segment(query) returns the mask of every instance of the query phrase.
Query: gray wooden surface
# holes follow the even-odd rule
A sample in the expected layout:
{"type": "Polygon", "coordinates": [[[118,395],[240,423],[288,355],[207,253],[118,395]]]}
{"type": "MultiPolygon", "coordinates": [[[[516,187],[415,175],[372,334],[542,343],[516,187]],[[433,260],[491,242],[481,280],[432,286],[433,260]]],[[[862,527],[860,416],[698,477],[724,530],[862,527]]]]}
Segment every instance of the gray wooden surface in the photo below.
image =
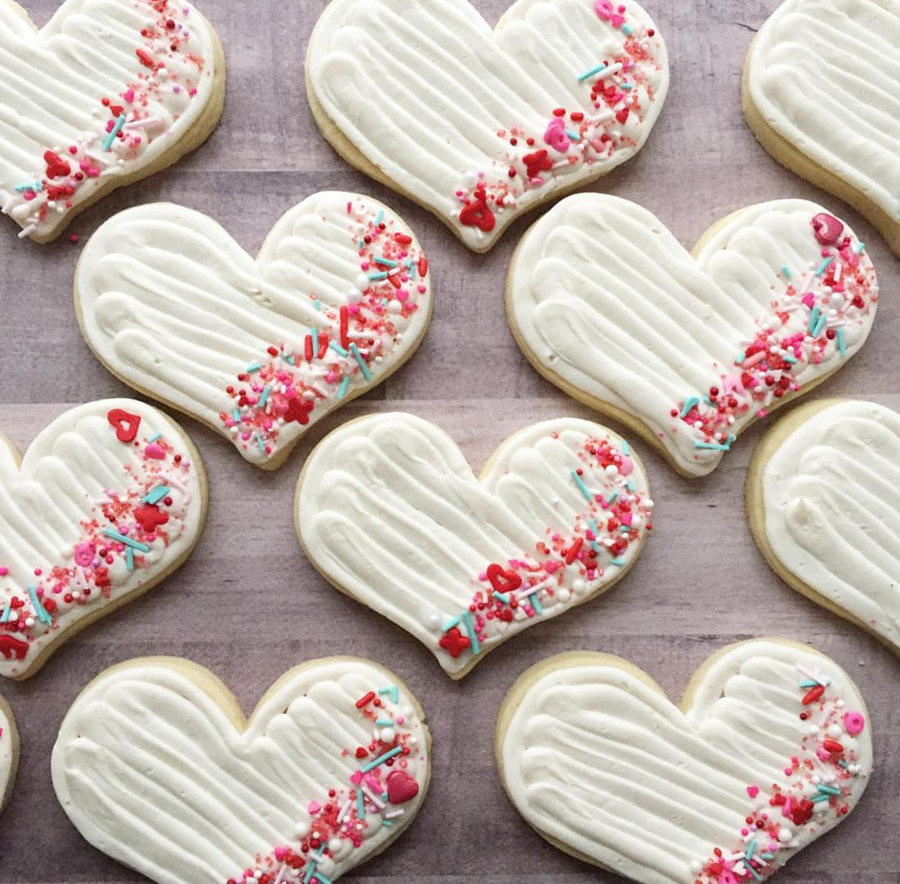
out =
{"type": "MultiPolygon", "coordinates": [[[[461,685],[451,684],[428,653],[403,631],[329,588],[302,556],[292,525],[293,486],[310,446],[342,421],[373,410],[406,409],[446,427],[478,468],[505,436],[531,422],[565,414],[590,415],[530,370],[506,327],[502,286],[511,251],[528,222],[522,220],[486,258],[470,254],[431,216],[347,168],[319,136],[306,105],[302,65],[306,42],[325,0],[205,0],[201,6],[223,38],[230,66],[226,114],[208,144],[181,164],[92,208],[72,228],[84,239],[111,214],[135,203],[170,199],[212,214],[252,252],[281,213],[318,188],[360,189],[392,203],[412,222],[433,263],[438,298],[432,328],[419,354],[386,384],[315,429],[279,473],[269,476],[244,463],[223,439],[184,419],[210,470],[211,508],[207,529],[192,560],[166,584],[69,642],[30,683],[0,685],[20,721],[23,749],[18,787],[0,823],[0,884],[123,884],[144,880],[84,844],[56,805],[48,763],[59,722],[81,687],[100,670],[136,655],[181,655],[210,667],[232,688],[248,712],[276,676],[302,660],[333,654],[359,654],[395,668],[426,706],[434,736],[434,786],[420,817],[399,844],[347,880],[498,884],[613,881],[613,877],[560,854],[531,832],[506,801],[494,769],[492,746],[495,713],[505,693],[524,668],[554,653],[585,647],[622,655],[644,668],[677,698],[694,668],[724,643],[774,633],[809,642],[838,660],[858,680],[872,711],[878,770],[857,812],[841,828],[795,860],[778,880],[795,884],[853,881],[863,884],[900,883],[900,774],[900,667],[894,655],[873,639],[796,595],[770,573],[751,542],[742,505],[744,472],[761,427],[748,434],[711,479],[692,483],[679,479],[641,444],[658,506],[654,535],[633,572],[609,595],[498,649],[461,685]]],[[[793,196],[834,202],[776,166],[753,140],[739,112],[740,68],[749,40],[778,0],[645,0],[668,41],[673,71],[670,101],[646,150],[600,186],[646,205],[689,245],[717,218],[754,201],[793,196]]],[[[129,392],[101,368],[80,338],[71,303],[72,272],[80,249],[67,241],[43,247],[17,240],[12,223],[0,223],[0,310],[4,331],[0,355],[0,426],[22,449],[50,419],[72,404],[129,392]]],[[[900,369],[893,367],[898,329],[898,266],[872,228],[842,204],[835,206],[867,241],[879,272],[883,298],[868,348],[818,394],[872,398],[900,410],[900,369]]],[[[46,22],[59,0],[27,1],[38,23],[46,22]]],[[[489,21],[500,17],[504,0],[475,0],[489,21]]]]}

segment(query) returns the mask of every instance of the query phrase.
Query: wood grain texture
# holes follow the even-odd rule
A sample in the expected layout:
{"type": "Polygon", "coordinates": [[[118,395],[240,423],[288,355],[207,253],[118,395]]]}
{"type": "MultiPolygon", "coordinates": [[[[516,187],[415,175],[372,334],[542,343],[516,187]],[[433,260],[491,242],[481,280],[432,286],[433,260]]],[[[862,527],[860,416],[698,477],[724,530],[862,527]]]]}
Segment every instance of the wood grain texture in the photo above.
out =
{"type": "MultiPolygon", "coordinates": [[[[471,254],[429,214],[348,168],[320,137],[305,102],[302,64],[309,33],[326,0],[197,0],[224,41],[230,72],[224,119],[205,147],[164,173],[112,195],[80,217],[69,230],[85,238],[113,213],[138,202],[173,200],[213,215],[252,253],[281,214],[316,189],[341,188],[371,194],[397,207],[419,235],[437,276],[434,323],[418,355],[384,385],[315,428],[278,473],[268,476],[238,458],[227,441],[179,416],[208,463],[211,499],[208,526],[191,561],[157,590],[72,640],[30,683],[2,685],[22,732],[21,766],[15,795],[0,821],[0,884],[136,884],[144,880],[83,843],[56,803],[50,780],[50,753],[62,716],[81,688],[103,668],[139,655],[181,655],[212,669],[236,694],[247,712],[281,672],[308,659],[342,653],[369,657],[395,670],[424,704],[434,734],[433,787],[420,816],[400,843],[344,881],[430,884],[598,884],[620,880],[559,853],[532,832],[507,801],[494,768],[492,745],[496,712],[508,689],[527,667],[553,654],[580,648],[617,654],[646,670],[674,699],[680,696],[695,668],[723,644],[776,633],[813,644],[841,664],[860,686],[872,712],[878,770],[858,810],[840,829],[797,858],[777,879],[786,884],[900,884],[900,845],[895,826],[900,804],[900,667],[888,648],[784,586],[765,564],[749,536],[742,499],[746,467],[766,422],[749,430],[713,477],[689,482],[679,478],[646,446],[633,441],[647,467],[658,509],[654,535],[634,569],[610,594],[502,647],[461,685],[451,684],[425,649],[399,628],[331,589],[302,556],[292,525],[293,491],[303,460],[317,441],[343,421],[376,410],[408,410],[448,429],[477,470],[502,439],[531,422],[564,415],[593,416],[538,376],[521,355],[506,324],[503,290],[508,261],[518,238],[535,216],[521,220],[488,257],[471,254]]],[[[740,115],[740,70],[752,33],[777,6],[777,0],[643,0],[667,38],[672,64],[672,91],[664,114],[642,154],[596,187],[645,204],[688,246],[715,220],[749,203],[796,196],[832,204],[870,244],[884,296],[868,347],[815,396],[870,398],[900,411],[900,368],[891,367],[900,328],[898,263],[868,222],[775,164],[755,141],[740,115]]],[[[50,420],[75,403],[129,392],[100,366],[80,337],[72,308],[72,274],[79,250],[65,238],[46,247],[16,240],[16,225],[0,218],[0,312],[4,331],[0,357],[0,426],[22,450],[50,420]]],[[[58,0],[26,0],[37,22],[45,23],[58,0]]],[[[473,0],[492,24],[507,5],[501,0],[473,0]]]]}

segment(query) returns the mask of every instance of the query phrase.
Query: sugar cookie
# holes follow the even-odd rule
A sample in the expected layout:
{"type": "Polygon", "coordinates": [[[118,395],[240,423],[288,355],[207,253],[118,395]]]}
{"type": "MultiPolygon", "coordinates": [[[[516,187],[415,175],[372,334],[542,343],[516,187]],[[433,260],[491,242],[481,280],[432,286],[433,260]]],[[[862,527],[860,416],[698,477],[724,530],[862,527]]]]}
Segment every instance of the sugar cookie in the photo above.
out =
{"type": "Polygon", "coordinates": [[[19,749],[19,739],[11,709],[0,696],[0,814],[11,798],[15,782],[18,765],[19,749]]]}

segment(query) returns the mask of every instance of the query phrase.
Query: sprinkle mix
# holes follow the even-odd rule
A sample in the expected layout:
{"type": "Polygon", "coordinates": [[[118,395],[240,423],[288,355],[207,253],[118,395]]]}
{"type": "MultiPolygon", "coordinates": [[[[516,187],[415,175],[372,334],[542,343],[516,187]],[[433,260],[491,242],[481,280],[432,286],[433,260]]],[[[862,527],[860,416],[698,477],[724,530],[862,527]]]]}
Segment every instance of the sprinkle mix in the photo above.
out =
{"type": "Polygon", "coordinates": [[[699,450],[729,451],[736,437],[731,428],[737,421],[755,417],[764,418],[773,404],[787,395],[800,392],[799,374],[808,366],[844,358],[847,353],[847,329],[861,327],[878,298],[875,272],[870,262],[861,260],[865,246],[844,233],[844,225],[831,215],[822,213],[812,219],[810,233],[821,247],[820,258],[797,276],[785,265],[772,285],[771,314],[757,320],[758,331],[735,358],[733,366],[721,374],[719,384],[688,396],[670,411],[673,433],[685,424],[694,436],[694,447],[699,450]]]}
{"type": "Polygon", "coordinates": [[[36,155],[33,177],[15,186],[16,193],[2,208],[3,214],[13,214],[23,225],[19,238],[37,233],[52,213],[63,214],[72,209],[78,192],[91,182],[103,187],[106,178],[127,174],[125,166],[141,157],[152,143],[165,137],[196,96],[205,70],[204,59],[192,51],[188,21],[190,9],[166,0],[135,0],[134,6],[146,19],[144,26],[134,33],[134,76],[116,94],[98,94],[92,112],[97,124],[69,145],[47,145],[41,157],[36,155]],[[182,73],[170,70],[174,62],[182,73]]]}
{"type": "Polygon", "coordinates": [[[558,107],[549,109],[546,124],[538,133],[517,125],[496,132],[500,144],[497,158],[491,169],[467,172],[455,197],[460,205],[458,219],[460,224],[488,234],[496,227],[496,214],[517,207],[517,201],[529,192],[545,188],[561,175],[611,158],[619,149],[637,147],[639,130],[645,118],[647,105],[655,100],[653,85],[647,81],[647,70],[659,70],[661,66],[656,57],[662,45],[653,29],[629,24],[624,5],[615,6],[611,0],[584,0],[593,4],[597,17],[625,39],[617,55],[598,59],[595,65],[574,77],[573,90],[583,92],[583,101],[575,108],[558,107]]]}
{"type": "Polygon", "coordinates": [[[635,469],[628,444],[623,440],[619,449],[606,440],[590,438],[575,452],[582,466],[570,471],[570,481],[576,495],[583,500],[584,507],[567,536],[547,529],[547,538],[536,543],[534,551],[501,563],[490,563],[478,577],[470,606],[445,623],[437,614],[433,624],[439,633],[438,646],[455,659],[464,654],[479,655],[484,644],[503,635],[511,624],[535,619],[558,606],[568,606],[596,588],[597,583],[629,563],[629,553],[652,528],[653,503],[629,479],[635,469]]]}
{"type": "Polygon", "coordinates": [[[5,659],[23,661],[40,646],[42,638],[60,626],[60,620],[73,609],[89,607],[100,599],[111,600],[128,585],[130,590],[144,581],[139,573],[148,571],[169,545],[182,535],[190,496],[186,481],[193,467],[162,435],[140,437],[141,417],[115,408],[108,413],[109,430],[121,444],[132,446],[141,454],[137,467],[125,464],[121,490],[107,489],[102,498],[93,502],[92,516],[79,522],[80,540],[70,549],[62,563],[40,563],[20,581],[21,568],[15,576],[7,565],[0,565],[0,653],[5,659]]]}
{"type": "Polygon", "coordinates": [[[376,380],[383,359],[393,354],[403,339],[401,329],[419,308],[429,289],[425,282],[429,272],[428,261],[394,219],[387,218],[384,210],[347,202],[348,234],[359,257],[359,273],[342,306],[326,306],[314,292],[309,297],[321,318],[320,324],[309,329],[301,340],[273,343],[258,361],[247,366],[225,390],[234,403],[231,410],[218,415],[236,443],[243,450],[257,449],[265,459],[277,453],[279,436],[286,424],[308,425],[316,408],[325,412],[349,396],[355,395],[376,380]]]}
{"type": "Polygon", "coordinates": [[[276,846],[267,856],[256,856],[255,867],[246,869],[240,876],[228,879],[227,884],[278,884],[301,881],[305,884],[332,884],[328,876],[334,874],[336,862],[345,861],[370,837],[399,823],[408,811],[403,807],[417,797],[422,784],[409,772],[410,762],[420,758],[417,737],[410,731],[415,714],[411,706],[402,704],[398,685],[390,685],[371,690],[356,701],[356,708],[373,729],[369,743],[344,750],[344,757],[353,757],[359,764],[349,783],[331,789],[318,800],[311,801],[307,808],[308,816],[298,823],[295,841],[290,845],[276,846]]]}
{"type": "Polygon", "coordinates": [[[747,785],[747,793],[752,803],[744,826],[736,836],[736,848],[729,852],[715,847],[712,858],[704,863],[697,861],[692,868],[696,884],[753,884],[773,875],[789,857],[788,852],[796,852],[836,817],[843,817],[849,812],[851,796],[850,784],[854,777],[868,774],[860,769],[854,748],[855,739],[867,725],[861,712],[847,709],[843,700],[833,695],[830,679],[798,665],[798,717],[808,724],[808,736],[804,737],[797,755],[787,760],[784,770],[785,784],[771,784],[768,794],[763,785],[747,785]]]}

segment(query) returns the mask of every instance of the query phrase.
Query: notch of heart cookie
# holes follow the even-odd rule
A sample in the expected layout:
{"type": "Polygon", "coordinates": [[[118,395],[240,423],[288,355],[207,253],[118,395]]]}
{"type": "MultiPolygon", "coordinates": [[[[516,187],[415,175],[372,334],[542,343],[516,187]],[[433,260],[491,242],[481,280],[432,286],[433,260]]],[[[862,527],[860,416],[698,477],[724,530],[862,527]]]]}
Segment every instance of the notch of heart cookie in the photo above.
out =
{"type": "Polygon", "coordinates": [[[819,384],[849,361],[865,343],[876,314],[878,291],[874,268],[863,245],[847,225],[814,203],[798,200],[777,201],[747,208],[716,224],[689,254],[657,218],[638,205],[612,196],[587,194],[570,197],[552,209],[527,232],[512,260],[507,283],[507,307],[513,334],[528,360],[543,376],[580,401],[623,422],[659,450],[679,473],[692,478],[712,473],[740,435],[754,421],[819,384]]]}
{"type": "Polygon", "coordinates": [[[309,197],[278,220],[255,261],[216,222],[201,213],[170,204],[149,205],[125,211],[101,226],[85,249],[76,271],[75,296],[80,325],[87,343],[107,369],[129,385],[193,416],[233,442],[244,458],[265,470],[279,467],[307,429],[338,408],[383,382],[413,355],[427,332],[433,305],[430,265],[411,229],[392,210],[372,198],[349,193],[325,192],[309,197]]]}
{"type": "Polygon", "coordinates": [[[665,43],[649,15],[634,1],[621,6],[607,0],[521,0],[512,4],[493,31],[467,0],[332,0],[318,21],[309,44],[306,66],[307,93],[320,131],[344,159],[367,174],[429,209],[473,251],[487,252],[516,218],[542,203],[589,184],[635,156],[644,145],[662,109],[668,91],[669,75],[665,43]]]}
{"type": "Polygon", "coordinates": [[[900,120],[898,113],[900,62],[900,4],[894,0],[786,0],[761,27],[748,52],[743,76],[743,105],[747,122],[760,143],[777,162],[853,206],[877,227],[895,253],[900,254],[900,120]]]}
{"type": "Polygon", "coordinates": [[[265,695],[248,721],[227,688],[205,669],[178,658],[134,660],[102,673],[76,700],[62,724],[52,758],[53,785],[61,805],[82,836],[101,851],[160,884],[209,884],[312,881],[329,884],[381,852],[406,831],[424,802],[430,779],[430,735],[420,705],[394,674],[369,660],[334,658],[306,663],[283,676],[265,695]]]}
{"type": "Polygon", "coordinates": [[[19,739],[14,717],[10,708],[1,695],[0,698],[0,812],[1,814],[11,798],[15,783],[18,765],[19,753],[19,739]]]}
{"type": "Polygon", "coordinates": [[[180,427],[156,409],[131,399],[97,401],[69,410],[46,427],[33,441],[20,465],[14,446],[0,438],[0,671],[0,676],[21,679],[32,677],[59,646],[83,628],[149,590],[184,563],[199,538],[205,520],[207,493],[205,472],[200,457],[180,427]]]}
{"type": "Polygon", "coordinates": [[[320,443],[307,460],[297,486],[296,521],[299,540],[312,564],[338,589],[400,625],[425,645],[454,680],[464,677],[497,646],[534,625],[550,619],[607,591],[627,572],[637,558],[652,527],[653,506],[644,469],[626,441],[600,425],[574,419],[552,420],[532,426],[512,436],[496,451],[478,479],[450,436],[433,424],[411,415],[399,413],[367,416],[342,426],[320,443]]]}
{"type": "Polygon", "coordinates": [[[900,654],[900,576],[896,567],[900,545],[899,499],[894,491],[900,478],[900,414],[870,401],[823,400],[800,406],[767,433],[754,452],[746,482],[747,509],[752,535],[768,564],[789,586],[823,607],[862,627],[900,654]]]}
{"type": "Polygon", "coordinates": [[[23,228],[19,235],[43,244],[57,237],[76,215],[113,190],[161,170],[206,141],[220,118],[224,104],[225,64],[221,43],[212,27],[189,2],[163,3],[145,0],[109,4],[95,0],[66,0],[44,28],[38,31],[15,0],[0,0],[0,45],[7,44],[0,66],[0,85],[13,123],[4,130],[4,146],[0,148],[0,201],[2,211],[23,228]]]}
{"type": "Polygon", "coordinates": [[[800,851],[838,825],[857,804],[867,785],[873,759],[871,729],[865,703],[853,681],[835,662],[804,645],[779,639],[761,639],[727,647],[702,665],[689,686],[679,710],[647,675],[623,659],[589,652],[565,654],[540,663],[524,674],[505,700],[498,719],[495,753],[503,785],[517,809],[541,836],[565,852],[643,884],[711,884],[767,878],[800,851]]]}

